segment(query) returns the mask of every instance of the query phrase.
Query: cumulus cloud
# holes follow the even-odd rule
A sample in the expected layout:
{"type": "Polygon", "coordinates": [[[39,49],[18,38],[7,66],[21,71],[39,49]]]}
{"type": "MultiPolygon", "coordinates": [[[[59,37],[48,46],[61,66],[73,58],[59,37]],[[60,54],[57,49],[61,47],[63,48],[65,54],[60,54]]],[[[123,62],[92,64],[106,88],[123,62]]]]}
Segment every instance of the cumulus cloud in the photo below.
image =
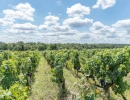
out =
{"type": "MultiPolygon", "coordinates": [[[[64,22],[62,23],[57,22],[60,20],[58,16],[53,16],[49,11],[48,16],[44,17],[44,21],[42,25],[36,25],[31,23],[30,21],[34,21],[33,16],[35,9],[31,7],[32,6],[28,3],[24,3],[24,4],[21,3],[17,5],[12,7],[12,9],[3,10],[3,13],[6,15],[2,18],[0,18],[0,25],[5,27],[0,29],[4,32],[3,33],[0,37],[1,42],[2,41],[10,42],[19,41],[28,41],[52,43],[56,43],[60,42],[65,43],[69,42],[70,43],[104,43],[113,43],[111,42],[118,43],[122,43],[127,41],[125,40],[129,40],[130,34],[130,19],[122,20],[117,21],[116,23],[111,26],[104,25],[104,24],[98,21],[93,23],[93,19],[89,19],[84,16],[90,14],[90,8],[82,5],[80,3],[76,4],[71,7],[66,9],[68,10],[66,12],[68,15],[70,17],[62,21],[64,22]],[[92,25],[88,31],[84,30],[86,26],[87,26],[91,25],[92,23],[92,25]],[[83,31],[82,32],[77,28],[83,27],[83,31]],[[19,21],[20,18],[20,23],[19,21]]],[[[94,8],[99,8],[100,6],[104,9],[106,9],[111,6],[111,5],[115,3],[111,1],[113,0],[106,0],[102,3],[99,3],[103,1],[102,0],[98,0],[98,1],[94,8]]]]}
{"type": "Polygon", "coordinates": [[[13,24],[13,22],[4,18],[0,18],[0,25],[3,26],[9,26],[13,24]]]}
{"type": "Polygon", "coordinates": [[[55,16],[50,15],[45,17],[45,21],[44,24],[49,26],[58,25],[59,23],[58,22],[59,18],[55,16]]]}
{"type": "Polygon", "coordinates": [[[116,23],[112,25],[113,27],[126,28],[130,28],[130,19],[125,19],[127,20],[120,20],[116,22],[116,23]]]}
{"type": "Polygon", "coordinates": [[[93,8],[97,8],[101,7],[102,9],[106,9],[115,5],[116,4],[116,0],[98,0],[97,2],[93,7],[93,8]]]}
{"type": "Polygon", "coordinates": [[[90,28],[90,32],[94,33],[96,35],[105,36],[109,38],[112,38],[116,37],[116,32],[117,32],[115,28],[108,26],[103,25],[101,22],[97,21],[98,22],[93,23],[92,27],[90,28]]]}
{"type": "Polygon", "coordinates": [[[13,29],[8,29],[4,31],[4,33],[17,34],[30,34],[35,32],[32,30],[28,30],[24,31],[26,30],[13,29]]]}
{"type": "Polygon", "coordinates": [[[23,24],[13,24],[10,28],[5,30],[4,33],[9,33],[14,34],[12,33],[16,34],[20,34],[23,33],[24,34],[31,33],[35,33],[37,29],[37,26],[30,23],[25,23],[23,24]]]}
{"type": "Polygon", "coordinates": [[[48,26],[46,25],[41,25],[37,28],[39,29],[46,30],[48,29],[48,26]]]}
{"type": "Polygon", "coordinates": [[[47,33],[42,33],[42,36],[59,36],[59,34],[57,33],[53,33],[49,32],[47,33]]]}
{"type": "Polygon", "coordinates": [[[33,16],[33,12],[34,14],[35,9],[31,7],[32,6],[28,3],[26,3],[24,4],[21,3],[19,4],[18,5],[13,7],[13,9],[11,9],[3,10],[3,12],[5,15],[4,19],[5,18],[9,20],[13,20],[14,22],[15,19],[19,19],[24,20],[34,21],[33,16]]]}
{"type": "Polygon", "coordinates": [[[75,18],[69,18],[65,20],[64,20],[63,24],[66,25],[68,25],[72,27],[78,27],[87,26],[91,24],[92,22],[93,24],[93,19],[89,19],[87,18],[83,19],[78,17],[73,17],[75,18]]]}
{"type": "Polygon", "coordinates": [[[127,20],[121,20],[117,21],[115,24],[111,25],[119,30],[123,30],[127,32],[129,35],[130,33],[130,19],[125,19],[127,20]]]}
{"type": "Polygon", "coordinates": [[[90,39],[91,38],[89,34],[87,33],[82,33],[80,37],[81,41],[82,40],[90,39]]]}
{"type": "Polygon", "coordinates": [[[74,30],[69,30],[71,31],[61,32],[54,32],[42,33],[43,35],[41,36],[70,36],[71,34],[71,36],[76,34],[78,32],[74,30]]]}
{"type": "Polygon", "coordinates": [[[67,26],[63,25],[65,26],[54,26],[52,27],[53,31],[58,32],[65,32],[70,30],[70,28],[71,27],[67,26]]]}
{"type": "Polygon", "coordinates": [[[84,15],[89,15],[90,13],[90,8],[82,5],[79,3],[74,5],[70,8],[67,8],[67,12],[66,13],[71,17],[84,17],[84,15]]]}
{"type": "Polygon", "coordinates": [[[6,25],[6,21],[4,19],[0,18],[0,25],[5,26],[6,25]]]}
{"type": "Polygon", "coordinates": [[[104,27],[104,25],[100,22],[98,21],[92,24],[94,25],[92,27],[96,30],[98,30],[104,27]]]}
{"type": "Polygon", "coordinates": [[[37,29],[49,31],[53,31],[64,30],[65,27],[63,26],[59,26],[58,20],[60,19],[56,16],[49,15],[45,17],[44,20],[45,20],[43,24],[37,27],[39,28],[37,29]]]}
{"type": "Polygon", "coordinates": [[[26,23],[22,24],[14,24],[12,27],[12,28],[22,30],[36,30],[37,26],[30,23],[26,23]]]}
{"type": "Polygon", "coordinates": [[[74,35],[78,33],[80,33],[76,30],[70,30],[68,31],[64,32],[66,31],[58,32],[56,32],[60,35],[64,35],[69,36],[70,35],[74,35]]]}
{"type": "Polygon", "coordinates": [[[34,14],[35,9],[31,7],[32,6],[28,3],[26,3],[24,4],[21,3],[19,4],[15,6],[14,5],[12,9],[3,10],[4,16],[3,18],[0,18],[0,25],[5,26],[12,26],[14,24],[15,20],[15,19],[26,20],[30,21],[34,21],[33,16],[33,12],[34,14]]]}
{"type": "Polygon", "coordinates": [[[114,24],[110,26],[107,26],[102,23],[98,21],[94,23],[93,23],[92,27],[88,30],[90,30],[90,34],[92,34],[96,41],[100,40],[100,42],[104,42],[102,41],[111,43],[113,42],[116,43],[118,42],[119,43],[124,43],[124,40],[126,43],[126,41],[130,35],[130,27],[129,29],[130,25],[130,19],[125,19],[127,20],[120,20],[118,21],[114,24]]]}
{"type": "Polygon", "coordinates": [[[43,36],[54,36],[67,35],[65,36],[69,35],[73,35],[79,32],[77,30],[73,30],[67,25],[60,25],[62,26],[58,25],[48,26],[44,25],[40,25],[38,28],[38,29],[42,29],[44,31],[41,31],[41,34],[43,34],[43,36]],[[45,32],[45,30],[46,30],[46,31],[45,32]]]}

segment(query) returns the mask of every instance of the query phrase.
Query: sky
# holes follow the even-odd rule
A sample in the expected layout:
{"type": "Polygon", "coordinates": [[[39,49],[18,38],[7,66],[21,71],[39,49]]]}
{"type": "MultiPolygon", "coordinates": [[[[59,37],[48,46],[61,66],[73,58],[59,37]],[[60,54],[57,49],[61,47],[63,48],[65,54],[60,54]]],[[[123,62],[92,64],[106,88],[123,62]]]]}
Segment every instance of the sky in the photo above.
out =
{"type": "Polygon", "coordinates": [[[101,43],[124,44],[129,44],[130,42],[130,0],[1,0],[0,3],[0,41],[3,42],[9,43],[21,41],[26,42],[33,42],[54,43],[101,43]]]}

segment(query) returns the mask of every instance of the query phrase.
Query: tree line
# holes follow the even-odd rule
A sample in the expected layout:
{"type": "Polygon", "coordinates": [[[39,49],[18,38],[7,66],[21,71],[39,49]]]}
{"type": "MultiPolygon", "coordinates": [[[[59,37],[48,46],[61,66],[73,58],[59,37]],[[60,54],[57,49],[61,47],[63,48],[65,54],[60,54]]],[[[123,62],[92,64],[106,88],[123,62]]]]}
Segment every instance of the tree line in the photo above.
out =
{"type": "Polygon", "coordinates": [[[12,43],[10,43],[0,42],[0,48],[1,52],[3,50],[20,51],[33,50],[37,50],[41,51],[46,50],[54,50],[69,49],[76,49],[80,50],[87,49],[99,49],[97,48],[101,49],[105,48],[109,49],[116,48],[121,48],[125,46],[130,46],[130,44],[89,44],[85,43],[87,44],[73,43],[68,43],[64,44],[58,43],[51,44],[53,43],[48,44],[39,42],[35,43],[37,42],[31,42],[25,43],[21,41],[20,42],[12,43]]]}

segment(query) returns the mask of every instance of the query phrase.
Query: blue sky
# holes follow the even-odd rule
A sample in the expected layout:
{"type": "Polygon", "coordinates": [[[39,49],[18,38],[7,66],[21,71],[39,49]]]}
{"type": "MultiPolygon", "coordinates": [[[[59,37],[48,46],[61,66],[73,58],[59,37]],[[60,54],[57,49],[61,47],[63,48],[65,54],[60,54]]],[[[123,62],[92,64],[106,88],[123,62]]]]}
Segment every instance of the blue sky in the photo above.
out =
{"type": "Polygon", "coordinates": [[[130,43],[130,12],[129,14],[130,8],[130,0],[124,0],[126,1],[120,0],[2,0],[0,6],[0,41],[9,43],[10,42],[24,41],[25,42],[34,42],[55,43],[130,43]]]}

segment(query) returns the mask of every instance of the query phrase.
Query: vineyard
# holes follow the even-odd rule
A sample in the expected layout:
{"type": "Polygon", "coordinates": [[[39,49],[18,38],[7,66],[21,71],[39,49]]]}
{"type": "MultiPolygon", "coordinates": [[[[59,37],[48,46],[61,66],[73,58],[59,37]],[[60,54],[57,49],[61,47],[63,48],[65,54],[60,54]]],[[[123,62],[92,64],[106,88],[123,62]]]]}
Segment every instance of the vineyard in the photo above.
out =
{"type": "MultiPolygon", "coordinates": [[[[101,49],[81,50],[81,51],[70,49],[72,50],[47,50],[42,52],[36,51],[23,51],[19,52],[5,51],[0,53],[0,100],[26,100],[31,95],[30,93],[32,89],[33,84],[31,83],[35,83],[35,74],[37,69],[40,62],[44,61],[43,58],[45,58],[45,59],[49,65],[48,69],[48,71],[50,66],[51,74],[50,80],[51,78],[52,83],[56,84],[58,88],[58,95],[56,95],[55,100],[116,100],[119,96],[119,100],[130,100],[126,93],[130,93],[129,91],[130,87],[130,75],[129,77],[130,69],[130,50],[129,46],[124,48],[116,49],[101,49]],[[75,77],[76,81],[72,82],[69,83],[70,87],[74,88],[70,90],[68,88],[68,78],[75,77]],[[69,95],[69,99],[67,99],[68,94],[69,95]]],[[[42,62],[41,65],[43,69],[42,70],[45,70],[45,67],[42,62]]],[[[47,72],[44,72],[45,76],[40,78],[45,79],[47,72]]],[[[55,99],[47,99],[49,100],[53,100],[55,99]]],[[[45,87],[46,85],[42,86],[45,87]]],[[[42,71],[41,72],[42,75],[42,71]]]]}
{"type": "Polygon", "coordinates": [[[33,79],[34,73],[36,68],[39,63],[39,61],[40,57],[38,52],[33,52],[29,51],[23,52],[13,52],[5,51],[0,53],[0,100],[25,100],[27,99],[31,84],[31,82],[33,79]]]}
{"type": "Polygon", "coordinates": [[[44,56],[49,64],[51,65],[53,75],[52,80],[53,81],[57,83],[60,89],[59,97],[57,98],[61,99],[64,95],[67,90],[66,89],[65,82],[64,73],[63,69],[65,68],[73,72],[75,72],[76,77],[80,79],[81,80],[77,82],[76,81],[74,85],[79,88],[79,91],[76,96],[76,94],[72,94],[73,100],[94,100],[98,99],[103,100],[112,100],[111,93],[111,91],[115,93],[114,94],[121,96],[123,100],[127,100],[127,99],[124,95],[126,91],[130,89],[130,86],[127,80],[125,80],[125,77],[127,77],[130,71],[130,48],[124,47],[126,48],[120,49],[113,49],[109,50],[105,49],[99,50],[86,50],[82,51],[72,50],[66,50],[52,51],[48,51],[44,52],[44,56]]]}

